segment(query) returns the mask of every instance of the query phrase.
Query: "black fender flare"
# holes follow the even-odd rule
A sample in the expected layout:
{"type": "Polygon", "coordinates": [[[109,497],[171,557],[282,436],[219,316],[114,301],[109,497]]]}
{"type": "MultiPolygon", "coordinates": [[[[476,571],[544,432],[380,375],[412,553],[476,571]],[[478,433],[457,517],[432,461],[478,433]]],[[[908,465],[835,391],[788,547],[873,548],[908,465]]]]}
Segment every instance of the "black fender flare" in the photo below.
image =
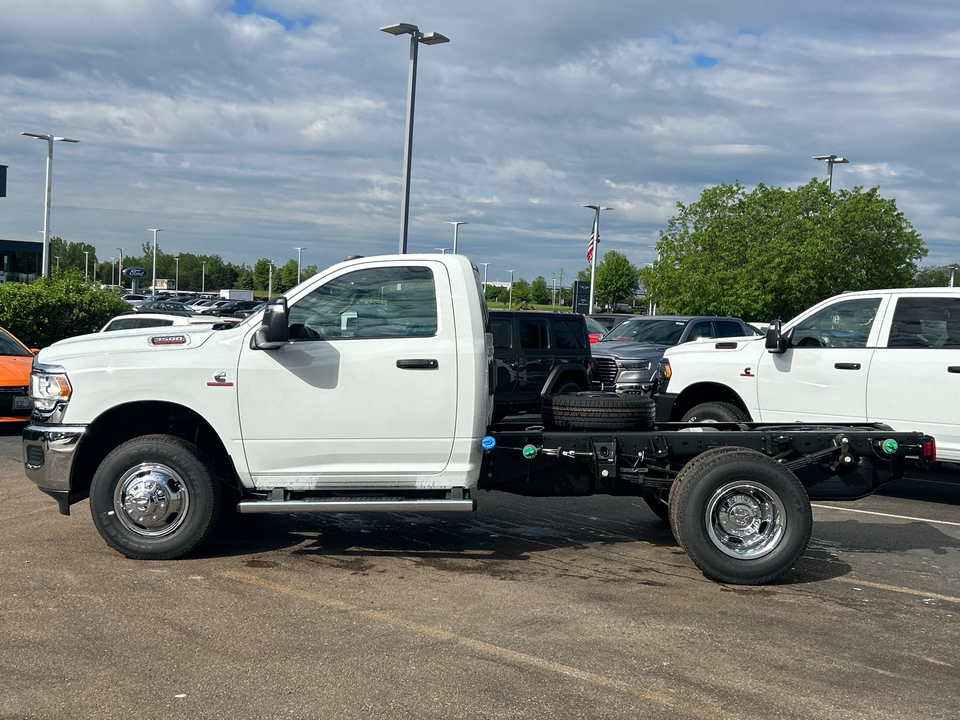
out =
{"type": "Polygon", "coordinates": [[[578,382],[583,390],[588,390],[590,386],[590,381],[586,370],[582,365],[575,363],[564,363],[555,366],[551,371],[545,382],[540,394],[541,398],[556,392],[560,378],[563,377],[563,382],[578,382]]]}

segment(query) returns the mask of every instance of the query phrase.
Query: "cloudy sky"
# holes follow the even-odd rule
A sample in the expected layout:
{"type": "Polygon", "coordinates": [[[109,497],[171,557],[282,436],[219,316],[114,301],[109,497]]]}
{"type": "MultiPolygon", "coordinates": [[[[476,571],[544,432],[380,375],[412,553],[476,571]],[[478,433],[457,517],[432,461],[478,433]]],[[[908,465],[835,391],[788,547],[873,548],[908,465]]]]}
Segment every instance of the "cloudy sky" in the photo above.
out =
{"type": "Polygon", "coordinates": [[[282,265],[303,247],[303,263],[324,267],[348,255],[396,253],[399,237],[409,39],[379,32],[381,26],[404,22],[450,37],[448,45],[420,46],[408,251],[431,252],[453,245],[453,221],[461,221],[458,250],[488,267],[489,280],[563,276],[565,285],[583,267],[593,218],[585,203],[612,207],[601,216],[602,251],[618,250],[639,266],[654,259],[657,236],[680,202],[695,202],[705,187],[727,182],[795,187],[827,173],[811,156],[834,153],[851,161],[835,167],[834,188],[874,187],[895,200],[931,249],[925,265],[960,261],[960,8],[956,0],[765,0],[715,1],[579,0],[0,0],[0,164],[9,165],[7,198],[0,198],[0,238],[38,240],[42,231],[46,144],[19,132],[46,133],[80,139],[81,144],[55,143],[51,234],[95,245],[100,260],[136,251],[160,226],[160,246],[169,253],[219,254],[226,261],[251,264],[264,256],[282,265]]]}

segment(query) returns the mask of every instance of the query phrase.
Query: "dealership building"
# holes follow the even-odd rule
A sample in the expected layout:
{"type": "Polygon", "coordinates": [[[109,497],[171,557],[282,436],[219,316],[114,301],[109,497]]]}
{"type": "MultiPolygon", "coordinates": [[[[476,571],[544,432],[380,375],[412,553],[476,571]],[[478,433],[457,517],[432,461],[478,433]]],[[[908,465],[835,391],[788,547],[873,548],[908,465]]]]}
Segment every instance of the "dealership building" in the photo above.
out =
{"type": "Polygon", "coordinates": [[[34,282],[41,274],[43,243],[39,241],[28,241],[12,240],[0,238],[0,283],[11,283],[15,282],[28,283],[34,282]]]}

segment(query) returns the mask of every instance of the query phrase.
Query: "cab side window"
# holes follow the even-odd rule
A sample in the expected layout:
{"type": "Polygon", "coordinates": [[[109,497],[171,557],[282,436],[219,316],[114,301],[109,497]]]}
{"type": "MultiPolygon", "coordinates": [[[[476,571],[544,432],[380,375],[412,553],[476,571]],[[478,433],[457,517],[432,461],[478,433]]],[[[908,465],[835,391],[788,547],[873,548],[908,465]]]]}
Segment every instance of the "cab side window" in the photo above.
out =
{"type": "Polygon", "coordinates": [[[490,322],[490,330],[493,337],[494,348],[509,349],[513,347],[512,328],[512,323],[508,320],[492,319],[490,322]]]}
{"type": "Polygon", "coordinates": [[[571,320],[560,320],[553,323],[556,340],[556,348],[559,350],[581,350],[587,347],[587,339],[584,333],[584,327],[582,323],[578,323],[571,320]]]}
{"type": "Polygon", "coordinates": [[[960,348],[960,298],[903,297],[898,299],[887,346],[895,349],[910,348],[960,348]]]}
{"type": "Polygon", "coordinates": [[[291,340],[367,338],[423,337],[435,335],[437,330],[437,309],[435,284],[432,271],[426,267],[381,267],[354,271],[338,277],[318,288],[292,306],[289,311],[288,332],[291,340]]]}
{"type": "Polygon", "coordinates": [[[549,335],[546,321],[541,320],[519,319],[517,323],[520,346],[525,350],[545,350],[549,349],[549,335]]]}
{"type": "Polygon", "coordinates": [[[707,338],[713,338],[714,334],[711,322],[707,321],[702,321],[693,325],[687,338],[687,341],[694,341],[707,338]]]}
{"type": "Polygon", "coordinates": [[[870,332],[881,301],[880,298],[863,298],[838,302],[822,309],[804,320],[794,328],[792,336],[792,346],[797,348],[816,347],[865,348],[870,332]]]}

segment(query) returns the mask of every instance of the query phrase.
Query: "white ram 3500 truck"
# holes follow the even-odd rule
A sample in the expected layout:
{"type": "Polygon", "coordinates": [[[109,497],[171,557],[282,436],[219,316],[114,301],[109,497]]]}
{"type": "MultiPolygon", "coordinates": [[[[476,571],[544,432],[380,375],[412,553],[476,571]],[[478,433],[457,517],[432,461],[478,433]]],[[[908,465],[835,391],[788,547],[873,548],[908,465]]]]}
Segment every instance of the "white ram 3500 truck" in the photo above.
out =
{"type": "Polygon", "coordinates": [[[850,292],[824,300],[787,323],[772,322],[766,338],[731,338],[667,349],[657,374],[657,418],[661,421],[715,421],[884,423],[898,430],[922,430],[936,436],[938,459],[960,463],[960,288],[917,288],[850,292]]]}
{"type": "Polygon", "coordinates": [[[71,505],[89,497],[92,518],[107,544],[134,559],[172,559],[188,553],[208,537],[223,509],[242,513],[473,511],[477,489],[499,489],[528,495],[605,493],[645,497],[705,575],[727,583],[765,583],[787,572],[805,550],[813,524],[809,498],[854,499],[900,477],[907,457],[936,457],[932,439],[920,433],[895,433],[884,427],[715,426],[654,428],[651,399],[590,393],[548,395],[543,400],[543,420],[552,428],[507,423],[490,427],[494,386],[492,341],[477,270],[461,255],[403,255],[352,259],[321,272],[243,322],[228,326],[135,329],[66,339],[40,351],[31,376],[32,420],[22,433],[26,474],[68,514],[71,505]]]}

